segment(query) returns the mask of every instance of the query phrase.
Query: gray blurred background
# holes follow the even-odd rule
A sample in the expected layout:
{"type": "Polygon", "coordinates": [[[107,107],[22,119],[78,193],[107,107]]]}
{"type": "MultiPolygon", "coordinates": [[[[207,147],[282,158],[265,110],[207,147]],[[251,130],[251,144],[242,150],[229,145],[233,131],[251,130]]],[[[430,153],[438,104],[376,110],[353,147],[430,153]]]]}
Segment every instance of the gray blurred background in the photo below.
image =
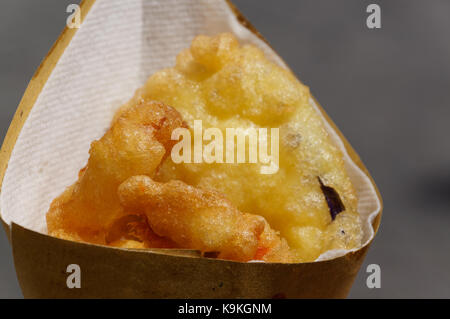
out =
{"type": "MultiPolygon", "coordinates": [[[[400,0],[394,1],[332,0],[233,0],[237,6],[269,41],[304,83],[311,87],[313,93],[359,154],[373,176],[382,194],[385,206],[381,227],[350,294],[351,298],[450,298],[450,59],[450,0],[400,0]],[[382,29],[370,30],[366,27],[366,6],[371,3],[380,4],[382,12],[382,29]],[[379,264],[382,272],[381,289],[368,289],[366,285],[366,266],[373,263],[379,264]]],[[[3,140],[12,117],[30,78],[65,25],[67,4],[79,1],[55,0],[1,0],[0,8],[0,135],[3,140]]],[[[0,230],[0,298],[22,298],[15,274],[11,250],[3,230],[0,230]]]]}

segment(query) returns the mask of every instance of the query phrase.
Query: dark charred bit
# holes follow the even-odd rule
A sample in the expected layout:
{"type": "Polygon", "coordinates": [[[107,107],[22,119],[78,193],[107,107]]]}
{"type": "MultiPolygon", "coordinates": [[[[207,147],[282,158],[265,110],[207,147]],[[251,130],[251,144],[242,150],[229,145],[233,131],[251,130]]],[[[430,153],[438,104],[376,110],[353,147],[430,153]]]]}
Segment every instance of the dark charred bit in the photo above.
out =
{"type": "Polygon", "coordinates": [[[320,177],[318,175],[318,181],[319,181],[322,192],[324,195],[329,208],[330,214],[333,221],[339,213],[345,210],[345,207],[339,195],[335,189],[331,187],[324,185],[320,177]]]}
{"type": "Polygon", "coordinates": [[[203,253],[203,257],[208,258],[214,258],[214,259],[218,257],[220,253],[221,252],[214,251],[210,251],[212,252],[205,252],[203,253]]]}

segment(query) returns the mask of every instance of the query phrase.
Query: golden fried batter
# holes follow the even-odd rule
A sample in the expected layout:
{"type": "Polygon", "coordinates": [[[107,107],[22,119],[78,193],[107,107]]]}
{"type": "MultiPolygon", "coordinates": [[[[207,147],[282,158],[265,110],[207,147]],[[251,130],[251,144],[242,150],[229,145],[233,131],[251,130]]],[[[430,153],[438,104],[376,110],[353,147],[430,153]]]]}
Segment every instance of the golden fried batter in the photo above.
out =
{"type": "Polygon", "coordinates": [[[253,259],[257,260],[261,260],[267,262],[280,262],[285,263],[292,262],[296,262],[295,254],[290,248],[288,244],[284,238],[280,238],[279,233],[272,229],[269,224],[265,220],[265,226],[264,230],[259,239],[258,249],[253,259]]]}
{"type": "Polygon", "coordinates": [[[320,116],[310,103],[311,97],[309,89],[298,81],[292,73],[269,61],[259,49],[250,45],[240,46],[233,35],[224,33],[214,37],[198,36],[192,42],[191,47],[178,54],[175,67],[156,72],[130,101],[117,112],[111,127],[101,139],[92,143],[88,164],[80,171],[78,181],[52,202],[47,218],[49,233],[60,238],[132,248],[191,248],[223,258],[240,261],[259,260],[270,262],[300,262],[313,261],[322,253],[331,249],[351,249],[361,246],[362,230],[357,208],[357,196],[346,170],[341,152],[331,141],[320,116]],[[244,164],[208,163],[187,163],[175,164],[168,155],[176,141],[171,140],[172,131],[179,127],[193,127],[194,120],[202,120],[203,128],[217,128],[224,132],[229,128],[279,128],[279,170],[271,175],[261,174],[261,163],[244,164]]]}
{"type": "Polygon", "coordinates": [[[100,140],[95,141],[91,144],[89,160],[85,168],[80,171],[78,181],[52,202],[47,218],[48,232],[53,235],[64,233],[66,238],[79,239],[90,242],[104,244],[107,229],[112,222],[125,214],[119,202],[117,191],[119,184],[129,177],[135,175],[144,174],[152,176],[161,162],[170,152],[173,142],[170,138],[173,129],[184,125],[179,113],[174,109],[159,102],[149,101],[136,104],[121,110],[121,114],[115,118],[111,127],[100,140]]]}
{"type": "Polygon", "coordinates": [[[240,46],[232,34],[221,34],[214,37],[198,36],[192,42],[191,47],[178,54],[175,67],[162,70],[151,76],[143,88],[138,91],[134,99],[156,99],[174,106],[192,129],[194,120],[201,119],[204,128],[213,127],[221,129],[255,127],[280,128],[279,171],[272,175],[260,174],[261,163],[239,165],[216,163],[174,164],[169,158],[164,162],[155,179],[162,182],[177,179],[191,185],[222,192],[239,210],[265,217],[272,228],[276,229],[295,251],[298,261],[313,261],[322,253],[331,248],[351,249],[360,246],[362,232],[357,207],[356,193],[346,171],[341,153],[331,142],[320,117],[310,103],[311,96],[308,88],[300,83],[293,74],[268,60],[261,50],[251,45],[240,46]],[[332,187],[339,195],[345,208],[333,221],[318,178],[327,186],[332,187]]]}
{"type": "Polygon", "coordinates": [[[105,240],[108,245],[116,247],[127,248],[175,248],[176,244],[169,239],[158,236],[153,232],[148,223],[146,215],[130,214],[121,217],[114,221],[108,229],[105,240]]]}
{"type": "MultiPolygon", "coordinates": [[[[181,247],[197,249],[203,252],[218,252],[218,258],[242,261],[248,261],[265,255],[258,256],[256,251],[264,249],[266,254],[277,245],[276,238],[268,239],[266,235],[264,242],[260,242],[260,238],[263,231],[276,236],[262,217],[243,213],[238,210],[219,192],[192,187],[180,181],[171,181],[167,183],[159,183],[146,176],[135,176],[128,179],[119,186],[119,196],[121,203],[127,210],[145,213],[151,227],[158,235],[170,238],[181,247]]],[[[276,254],[282,251],[274,252],[274,260],[276,254]]]]}

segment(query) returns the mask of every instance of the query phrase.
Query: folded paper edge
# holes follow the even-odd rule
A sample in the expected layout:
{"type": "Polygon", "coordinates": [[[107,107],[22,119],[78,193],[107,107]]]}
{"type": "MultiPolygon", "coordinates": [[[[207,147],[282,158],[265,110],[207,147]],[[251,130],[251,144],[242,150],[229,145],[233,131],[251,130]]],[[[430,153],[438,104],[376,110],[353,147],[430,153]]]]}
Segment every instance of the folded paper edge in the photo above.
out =
{"type": "MultiPolygon", "coordinates": [[[[71,29],[66,26],[61,33],[33,75],[20,101],[3,142],[0,152],[0,193],[1,193],[4,178],[12,152],[22,129],[36,101],[58,61],[71,41],[77,30],[76,28],[71,29]]],[[[81,0],[80,7],[81,23],[82,23],[96,0],[81,0]]],[[[2,218],[1,208],[0,210],[0,219],[2,223],[8,225],[2,218]]],[[[9,233],[9,225],[7,228],[9,233]]]]}
{"type": "MultiPolygon", "coordinates": [[[[37,99],[54,68],[75,34],[77,29],[70,29],[66,26],[31,79],[16,111],[4,140],[0,153],[0,193],[5,174],[7,169],[9,160],[16,142],[26,120],[37,99]]],[[[339,137],[348,155],[353,162],[369,180],[375,192],[380,208],[378,213],[372,222],[373,232],[373,237],[364,245],[341,256],[332,259],[345,258],[364,249],[370,245],[374,238],[378,230],[380,224],[383,206],[381,195],[372,177],[356,152],[342,133],[320,105],[316,99],[312,96],[314,102],[323,118],[339,137]]],[[[282,62],[287,66],[285,62],[278,54],[269,43],[237,8],[230,0],[224,0],[239,23],[268,45],[282,62]]],[[[96,0],[83,0],[80,4],[81,12],[81,20],[83,22],[96,0]]],[[[1,220],[10,242],[14,232],[13,222],[9,226],[2,218],[0,210],[0,220],[1,220]]],[[[330,261],[330,259],[325,259],[316,262],[330,261]]],[[[110,249],[110,247],[102,246],[103,248],[110,249]]],[[[43,234],[45,236],[51,237],[50,235],[43,234]]],[[[89,243],[79,243],[89,245],[89,243]]]]}

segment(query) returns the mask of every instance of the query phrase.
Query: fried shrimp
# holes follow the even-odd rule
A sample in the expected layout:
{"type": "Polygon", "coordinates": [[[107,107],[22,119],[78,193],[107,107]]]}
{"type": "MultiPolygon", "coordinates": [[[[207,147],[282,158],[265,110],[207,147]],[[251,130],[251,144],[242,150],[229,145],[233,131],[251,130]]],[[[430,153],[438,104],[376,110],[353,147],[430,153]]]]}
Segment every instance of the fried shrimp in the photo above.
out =
{"type": "Polygon", "coordinates": [[[120,111],[120,115],[115,118],[110,128],[101,139],[93,142],[89,151],[90,155],[87,165],[80,171],[78,181],[53,201],[47,214],[47,223],[49,234],[57,236],[63,234],[65,239],[79,240],[102,244],[106,243],[105,238],[108,227],[112,225],[115,220],[126,214],[120,205],[117,193],[117,187],[130,176],[144,174],[152,176],[163,159],[170,153],[173,143],[170,138],[173,130],[184,125],[181,117],[176,110],[160,102],[148,101],[132,105],[120,111]]]}
{"type": "Polygon", "coordinates": [[[171,181],[167,183],[159,183],[146,176],[133,176],[120,185],[118,191],[121,204],[130,211],[141,212],[146,214],[151,227],[158,235],[167,237],[177,243],[180,247],[197,249],[203,252],[217,252],[219,258],[241,261],[253,260],[257,254],[260,236],[268,225],[262,217],[255,215],[243,213],[238,210],[221,194],[215,191],[192,187],[180,181],[171,181]]]}

